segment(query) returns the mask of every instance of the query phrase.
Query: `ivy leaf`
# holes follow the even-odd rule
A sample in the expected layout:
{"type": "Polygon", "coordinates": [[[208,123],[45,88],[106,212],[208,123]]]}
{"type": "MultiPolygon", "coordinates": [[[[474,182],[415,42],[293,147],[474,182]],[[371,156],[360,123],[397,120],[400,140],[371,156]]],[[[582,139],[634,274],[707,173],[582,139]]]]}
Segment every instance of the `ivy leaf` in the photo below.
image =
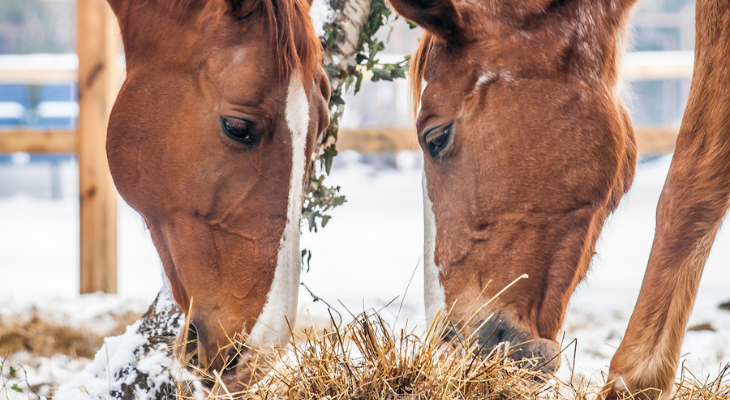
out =
{"type": "Polygon", "coordinates": [[[331,96],[330,101],[332,103],[339,105],[345,105],[345,101],[342,98],[342,97],[336,94],[335,94],[331,96]]]}
{"type": "Polygon", "coordinates": [[[397,65],[397,64],[393,66],[393,69],[391,74],[393,78],[401,78],[405,79],[405,73],[406,69],[405,66],[397,65]]]}
{"type": "Polygon", "coordinates": [[[13,367],[11,365],[9,371],[10,377],[15,377],[15,376],[17,372],[17,370],[13,367]]]}
{"type": "Polygon", "coordinates": [[[363,74],[362,73],[358,71],[356,74],[357,78],[355,85],[354,94],[357,94],[360,90],[363,78],[363,74]]]}
{"type": "Polygon", "coordinates": [[[11,387],[11,389],[19,393],[23,393],[23,389],[18,386],[18,384],[13,384],[11,387]]]}
{"type": "Polygon", "coordinates": [[[333,159],[338,153],[334,144],[332,144],[326,148],[323,155],[325,162],[325,170],[328,176],[330,174],[332,165],[333,159]]]}
{"type": "Polygon", "coordinates": [[[386,68],[375,68],[371,71],[373,72],[373,76],[372,80],[373,82],[377,82],[379,80],[391,81],[393,80],[393,76],[392,76],[390,71],[386,68]]]}
{"type": "MultiPolygon", "coordinates": [[[[338,196],[334,198],[333,202],[333,206],[339,206],[345,203],[346,202],[346,198],[343,196],[338,196]]],[[[339,187],[336,188],[339,190],[339,187]]]]}
{"type": "Polygon", "coordinates": [[[414,29],[418,28],[418,25],[408,20],[406,20],[407,23],[410,29],[414,29]]]}
{"type": "Polygon", "coordinates": [[[335,77],[340,75],[340,69],[335,66],[330,64],[330,65],[323,66],[327,75],[330,80],[335,77]]]}

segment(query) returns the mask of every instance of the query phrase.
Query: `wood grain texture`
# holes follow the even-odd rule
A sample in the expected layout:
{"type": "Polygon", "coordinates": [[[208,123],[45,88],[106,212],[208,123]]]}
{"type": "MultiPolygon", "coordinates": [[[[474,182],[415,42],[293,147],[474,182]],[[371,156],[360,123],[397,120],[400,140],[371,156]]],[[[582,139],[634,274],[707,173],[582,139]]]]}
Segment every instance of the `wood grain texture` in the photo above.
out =
{"type": "Polygon", "coordinates": [[[77,132],[72,130],[48,130],[26,129],[15,129],[13,130],[0,130],[0,153],[24,152],[33,153],[75,153],[77,150],[77,132]]]}
{"type": "Polygon", "coordinates": [[[78,45],[79,67],[78,71],[79,95],[78,144],[80,187],[80,293],[100,292],[115,293],[117,289],[116,252],[116,192],[110,175],[105,151],[107,123],[115,94],[117,76],[115,62],[117,52],[118,34],[114,17],[105,0],[77,0],[78,45]]]}
{"type": "MultiPolygon", "coordinates": [[[[341,129],[339,135],[337,146],[339,150],[354,150],[362,152],[376,152],[410,150],[420,150],[416,134],[415,128],[403,127],[364,127],[352,129],[341,129]]],[[[635,128],[639,152],[643,154],[658,155],[672,152],[678,135],[678,128],[669,126],[644,126],[635,128]]]]}

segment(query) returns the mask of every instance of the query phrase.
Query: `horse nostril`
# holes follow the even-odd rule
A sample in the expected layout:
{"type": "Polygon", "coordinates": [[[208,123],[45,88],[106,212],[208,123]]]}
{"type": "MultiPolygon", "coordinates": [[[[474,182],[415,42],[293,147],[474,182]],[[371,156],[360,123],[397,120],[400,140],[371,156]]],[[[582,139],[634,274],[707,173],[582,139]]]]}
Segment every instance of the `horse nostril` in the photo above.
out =
{"type": "Polygon", "coordinates": [[[231,373],[236,371],[241,354],[235,346],[230,346],[232,347],[228,350],[228,354],[224,363],[224,373],[231,373]]]}
{"type": "Polygon", "coordinates": [[[186,340],[184,344],[185,353],[184,354],[184,364],[192,366],[199,366],[198,347],[198,333],[196,327],[192,323],[188,325],[188,330],[186,340]]]}

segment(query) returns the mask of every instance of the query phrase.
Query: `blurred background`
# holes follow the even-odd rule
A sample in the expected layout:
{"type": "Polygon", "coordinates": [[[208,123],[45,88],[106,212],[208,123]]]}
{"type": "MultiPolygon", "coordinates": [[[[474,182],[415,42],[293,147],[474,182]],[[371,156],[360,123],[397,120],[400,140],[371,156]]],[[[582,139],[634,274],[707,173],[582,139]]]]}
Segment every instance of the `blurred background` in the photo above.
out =
{"type": "MultiPolygon", "coordinates": [[[[140,216],[118,198],[118,295],[112,300],[79,300],[79,172],[76,154],[9,152],[8,139],[20,130],[75,130],[79,111],[76,78],[76,13],[74,0],[0,0],[0,319],[34,307],[62,311],[63,316],[93,311],[94,302],[144,311],[161,286],[159,259],[140,216]]],[[[331,222],[316,234],[303,229],[302,246],[313,252],[310,268],[301,278],[312,292],[343,312],[385,307],[387,312],[418,324],[423,322],[421,257],[423,252],[421,173],[422,160],[409,113],[407,81],[364,82],[360,94],[347,97],[339,143],[340,152],[328,182],[341,186],[348,203],[333,212],[331,222]]],[[[690,88],[694,41],[694,2],[686,0],[641,0],[631,20],[631,45],[625,57],[622,72],[624,97],[637,130],[641,160],[633,188],[603,229],[589,279],[579,289],[566,318],[566,342],[578,338],[578,357],[568,362],[590,375],[604,369],[623,333],[641,282],[654,234],[654,214],[690,88]]],[[[690,332],[685,355],[703,371],[715,372],[718,365],[730,358],[730,313],[717,307],[730,299],[730,238],[725,227],[718,236],[710,258],[691,326],[710,326],[690,332]]],[[[382,60],[395,63],[414,50],[421,31],[410,29],[400,18],[380,32],[387,43],[382,60]]],[[[301,289],[300,310],[303,315],[326,316],[326,306],[301,289]]]]}

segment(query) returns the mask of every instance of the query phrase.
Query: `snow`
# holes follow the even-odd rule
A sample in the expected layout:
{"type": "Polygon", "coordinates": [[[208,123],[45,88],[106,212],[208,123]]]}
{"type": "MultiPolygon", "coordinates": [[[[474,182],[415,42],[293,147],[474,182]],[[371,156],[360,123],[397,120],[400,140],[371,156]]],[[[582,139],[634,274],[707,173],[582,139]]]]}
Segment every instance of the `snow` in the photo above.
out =
{"type": "Polygon", "coordinates": [[[12,102],[6,101],[4,102],[0,101],[0,118],[17,119],[22,118],[25,112],[25,107],[21,104],[16,102],[12,102]]]}
{"type": "MultiPolygon", "coordinates": [[[[406,152],[393,155],[344,152],[336,158],[329,184],[340,185],[349,202],[335,211],[327,227],[314,234],[303,228],[301,247],[312,250],[311,271],[302,274],[302,281],[317,295],[345,315],[373,308],[384,309],[382,314],[411,327],[425,324],[423,297],[423,225],[420,153],[406,152]]],[[[89,323],[102,330],[104,314],[111,310],[146,310],[162,285],[159,260],[141,218],[119,199],[119,295],[78,295],[78,214],[76,168],[72,163],[61,164],[61,200],[44,200],[20,194],[0,200],[0,318],[25,315],[34,307],[70,325],[79,326],[89,323]]],[[[606,225],[599,241],[591,272],[572,300],[566,317],[563,344],[566,350],[559,375],[567,377],[573,364],[576,373],[600,379],[625,329],[638,293],[653,237],[656,204],[669,166],[670,155],[639,165],[633,187],[606,225]],[[573,339],[577,339],[577,349],[574,354],[573,339]]],[[[724,226],[718,234],[706,268],[690,326],[709,323],[715,331],[688,332],[683,347],[683,358],[696,375],[716,374],[720,366],[730,361],[730,312],[717,309],[719,303],[730,300],[730,230],[724,226]]],[[[108,390],[111,385],[104,374],[108,356],[110,369],[119,350],[133,348],[141,340],[132,326],[124,337],[109,339],[95,362],[63,356],[41,359],[17,352],[10,362],[14,365],[24,364],[30,382],[69,382],[74,373],[90,365],[83,373],[97,378],[87,391],[108,390]]],[[[318,321],[328,317],[325,304],[314,301],[302,287],[299,299],[299,313],[318,321]]],[[[145,372],[156,376],[158,365],[165,365],[162,355],[153,355],[140,365],[145,372]]],[[[0,163],[0,185],[21,167],[0,163]]],[[[27,395],[10,392],[11,399],[26,399],[27,395]]],[[[307,324],[306,318],[300,318],[299,325],[307,324]]]]}
{"type": "Polygon", "coordinates": [[[43,101],[38,104],[37,111],[38,116],[44,118],[74,118],[78,117],[79,111],[78,103],[74,101],[43,101]]]}
{"type": "MultiPolygon", "coordinates": [[[[146,319],[141,319],[127,328],[125,333],[119,336],[107,338],[91,363],[71,381],[63,384],[53,397],[60,400],[100,400],[114,398],[134,398],[142,400],[149,400],[166,397],[159,394],[169,391],[178,382],[189,380],[191,376],[181,368],[176,358],[172,356],[170,336],[175,337],[184,323],[184,317],[175,307],[169,285],[165,285],[157,298],[154,309],[157,315],[146,319]]],[[[200,389],[199,383],[197,393],[202,393],[200,389]]]]}
{"type": "Polygon", "coordinates": [[[323,27],[334,20],[334,13],[330,7],[327,0],[313,0],[310,10],[310,14],[316,32],[318,36],[324,36],[324,31],[323,27]]]}
{"type": "Polygon", "coordinates": [[[21,55],[9,54],[0,55],[0,70],[41,70],[51,68],[55,70],[76,70],[78,67],[78,59],[77,55],[73,53],[59,54],[38,53],[38,54],[21,55]]]}

